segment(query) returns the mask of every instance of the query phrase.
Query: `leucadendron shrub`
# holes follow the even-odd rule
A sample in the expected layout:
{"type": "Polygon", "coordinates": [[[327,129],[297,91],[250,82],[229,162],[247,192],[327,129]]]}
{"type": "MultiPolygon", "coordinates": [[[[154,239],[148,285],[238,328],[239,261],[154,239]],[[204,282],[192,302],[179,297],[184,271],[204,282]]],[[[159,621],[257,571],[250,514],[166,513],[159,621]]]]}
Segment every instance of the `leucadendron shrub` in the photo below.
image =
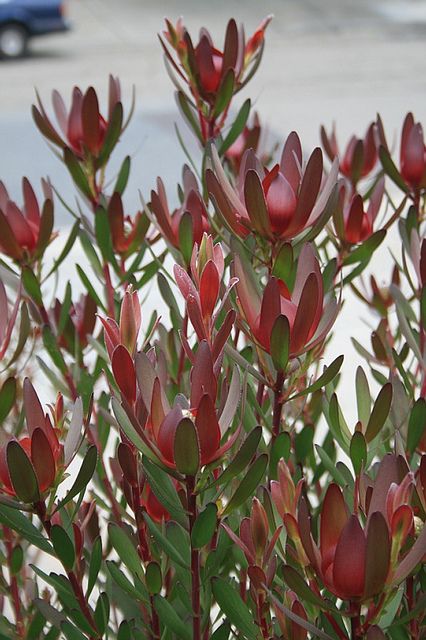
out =
{"type": "Polygon", "coordinates": [[[417,640],[425,636],[426,586],[426,403],[426,151],[422,127],[409,112],[401,126],[399,156],[388,144],[381,118],[369,124],[364,139],[353,135],[344,149],[335,132],[321,128],[321,146],[308,150],[294,130],[277,148],[267,148],[261,117],[238,94],[260,66],[268,17],[249,38],[233,19],[228,22],[223,43],[215,43],[205,27],[194,39],[181,21],[167,23],[160,39],[186,129],[178,134],[186,152],[184,135],[195,136],[200,152],[184,166],[176,200],[166,175],[159,178],[137,212],[127,209],[125,193],[132,160],[126,156],[117,175],[110,173],[110,156],[120,154],[120,139],[134,107],[122,99],[119,79],[110,77],[108,104],[99,104],[95,88],[73,88],[70,104],[53,90],[51,109],[45,96],[37,96],[33,120],[75,184],[78,206],[65,203],[55,184],[42,182],[42,198],[25,177],[21,194],[13,194],[0,182],[0,420],[0,639],[133,640],[319,639],[417,640]],[[364,343],[353,340],[359,361],[355,380],[338,387],[345,356],[329,357],[334,324],[344,304],[358,296],[367,326],[364,343]],[[372,271],[371,259],[391,230],[401,241],[390,272],[372,271]],[[53,210],[66,205],[69,228],[57,230],[53,210]],[[70,251],[77,242],[86,262],[72,263],[70,251]],[[342,395],[357,417],[347,420],[341,407],[342,395]]]}

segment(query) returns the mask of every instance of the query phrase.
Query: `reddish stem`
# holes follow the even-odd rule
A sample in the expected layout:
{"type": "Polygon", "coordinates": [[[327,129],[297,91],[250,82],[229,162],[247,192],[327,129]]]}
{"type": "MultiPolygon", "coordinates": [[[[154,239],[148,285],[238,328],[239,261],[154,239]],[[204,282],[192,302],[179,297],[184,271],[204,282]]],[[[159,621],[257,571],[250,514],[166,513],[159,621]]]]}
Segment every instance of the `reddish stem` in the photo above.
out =
{"type": "Polygon", "coordinates": [[[12,598],[12,602],[15,615],[16,629],[17,632],[20,637],[25,638],[25,628],[23,620],[18,585],[17,580],[15,575],[12,575],[12,569],[13,539],[11,530],[7,527],[3,525],[3,529],[7,552],[7,562],[9,570],[10,582],[10,591],[12,598]]]}
{"type": "Polygon", "coordinates": [[[276,381],[274,388],[274,396],[273,415],[272,432],[272,436],[273,442],[280,433],[280,427],[283,404],[282,393],[284,382],[284,371],[278,371],[276,381]]]}
{"type": "MultiPolygon", "coordinates": [[[[201,640],[201,621],[200,598],[200,564],[199,551],[193,547],[191,542],[191,595],[193,619],[193,640],[201,640]]],[[[189,515],[189,534],[191,540],[192,538],[192,532],[197,516],[196,494],[194,493],[195,483],[195,476],[187,476],[186,480],[187,496],[187,504],[189,515]]]]}

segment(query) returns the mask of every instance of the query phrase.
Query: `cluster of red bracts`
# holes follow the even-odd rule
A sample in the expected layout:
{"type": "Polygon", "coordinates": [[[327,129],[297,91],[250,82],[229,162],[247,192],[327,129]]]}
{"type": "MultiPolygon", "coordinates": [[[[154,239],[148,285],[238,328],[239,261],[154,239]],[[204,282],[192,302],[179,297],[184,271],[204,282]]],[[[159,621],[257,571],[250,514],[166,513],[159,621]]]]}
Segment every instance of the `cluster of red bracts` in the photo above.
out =
{"type": "Polygon", "coordinates": [[[34,489],[34,499],[54,487],[57,476],[64,468],[64,449],[58,438],[59,432],[58,425],[62,422],[63,404],[62,397],[59,396],[56,406],[52,411],[53,425],[50,417],[45,413],[35,390],[29,379],[24,380],[23,395],[24,409],[28,434],[20,439],[11,438],[0,448],[0,471],[1,491],[24,501],[36,501],[25,495],[28,491],[25,480],[22,476],[29,472],[35,477],[37,485],[34,489]]]}
{"type": "Polygon", "coordinates": [[[69,149],[79,161],[91,159],[99,166],[103,166],[108,158],[112,150],[111,143],[115,143],[122,131],[123,115],[120,84],[118,79],[110,75],[109,83],[108,114],[106,118],[100,114],[97,95],[94,87],[89,87],[84,94],[79,87],[74,87],[72,94],[71,106],[69,112],[62,97],[56,90],[52,94],[52,102],[54,111],[59,128],[59,132],[52,123],[39,98],[37,106],[33,105],[33,116],[36,124],[40,131],[47,140],[62,150],[69,149]]]}
{"type": "Polygon", "coordinates": [[[211,196],[228,227],[237,235],[244,238],[252,232],[272,242],[291,239],[317,224],[324,213],[337,180],[338,162],[334,163],[326,180],[323,180],[323,161],[321,149],[315,148],[304,168],[301,143],[297,134],[293,131],[285,142],[280,162],[270,170],[264,167],[252,149],[248,149],[243,155],[236,184],[232,185],[225,173],[215,146],[211,150],[212,168],[206,171],[206,181],[211,196]]]}
{"type": "Polygon", "coordinates": [[[237,255],[234,262],[234,272],[238,279],[236,287],[241,314],[246,322],[248,331],[259,346],[274,357],[271,348],[271,341],[274,329],[285,318],[288,325],[288,348],[290,357],[295,357],[312,349],[324,340],[336,318],[338,310],[338,304],[333,296],[325,299],[323,281],[318,261],[311,244],[304,244],[298,260],[297,272],[292,292],[283,281],[275,277],[270,277],[261,297],[240,259],[237,255]]]}
{"type": "Polygon", "coordinates": [[[88,343],[88,336],[92,336],[96,321],[96,317],[97,307],[95,302],[89,294],[84,295],[82,294],[77,302],[71,304],[63,328],[61,325],[61,317],[63,313],[63,304],[57,298],[54,303],[51,315],[58,330],[58,344],[68,350],[73,356],[76,352],[76,344],[82,349],[86,347],[88,343]]]}
{"type": "Polygon", "coordinates": [[[16,261],[29,263],[41,257],[51,239],[53,227],[53,195],[50,185],[42,180],[42,184],[45,200],[41,208],[29,180],[25,177],[22,182],[22,187],[24,204],[20,209],[10,197],[4,184],[0,181],[0,250],[16,261]]]}
{"type": "Polygon", "coordinates": [[[137,338],[140,324],[140,310],[137,294],[127,291],[123,300],[119,326],[112,318],[103,319],[105,342],[111,360],[113,374],[124,403],[130,414],[137,421],[141,434],[162,463],[171,468],[175,468],[175,436],[180,424],[189,419],[193,425],[197,439],[199,455],[199,465],[204,466],[220,458],[232,445],[238,436],[238,429],[225,444],[221,446],[221,439],[233,419],[239,400],[239,390],[233,385],[228,401],[223,404],[220,413],[216,407],[217,399],[217,374],[210,344],[205,340],[201,341],[196,352],[192,352],[191,393],[189,400],[178,395],[173,406],[169,404],[161,381],[162,376],[155,366],[155,356],[152,350],[147,354],[138,351],[135,356],[137,338]]]}
{"type": "Polygon", "coordinates": [[[328,488],[320,508],[320,526],[319,545],[315,542],[311,529],[309,510],[300,485],[295,489],[290,474],[281,460],[279,482],[271,481],[272,498],[286,527],[288,535],[294,546],[293,553],[296,561],[303,567],[310,565],[314,570],[317,577],[328,590],[343,600],[365,602],[386,590],[392,588],[406,578],[423,558],[426,552],[426,529],[415,540],[414,511],[411,505],[411,496],[415,486],[413,474],[409,472],[404,459],[388,453],[379,465],[374,483],[366,476],[361,478],[358,500],[358,512],[351,513],[339,486],[333,483],[328,488]],[[408,540],[412,543],[407,553],[406,546],[408,540]]]}
{"type": "Polygon", "coordinates": [[[108,219],[111,232],[111,240],[114,251],[124,259],[133,253],[139,251],[149,226],[149,221],[145,214],[141,212],[137,212],[134,218],[124,215],[123,205],[121,195],[115,191],[109,200],[107,210],[108,219]]]}
{"type": "Polygon", "coordinates": [[[206,206],[200,194],[196,178],[187,165],[183,171],[183,201],[180,207],[171,212],[168,205],[165,189],[161,178],[157,178],[157,191],[151,190],[151,210],[162,236],[175,248],[182,249],[183,241],[190,237],[191,250],[195,243],[199,245],[205,232],[209,232],[210,228],[206,206]]]}
{"type": "Polygon", "coordinates": [[[414,117],[412,113],[408,113],[404,121],[401,138],[400,149],[400,173],[407,185],[411,190],[415,191],[421,188],[426,188],[426,148],[422,125],[415,122],[414,117]]]}
{"type": "Polygon", "coordinates": [[[374,233],[374,224],[380,209],[384,193],[385,183],[383,176],[378,181],[369,199],[368,207],[360,194],[349,192],[345,185],[341,185],[340,190],[340,202],[333,215],[334,222],[336,233],[343,245],[353,245],[361,243],[369,238],[374,233]]]}
{"type": "Polygon", "coordinates": [[[372,122],[369,126],[363,139],[357,138],[354,134],[350,139],[343,154],[340,153],[334,126],[329,136],[322,125],[320,132],[322,144],[325,151],[330,160],[334,162],[337,157],[340,163],[340,173],[348,179],[354,190],[360,179],[368,177],[374,169],[377,163],[378,158],[379,136],[378,125],[372,122]]]}
{"type": "Polygon", "coordinates": [[[231,76],[235,92],[239,89],[250,66],[254,65],[257,59],[262,53],[264,41],[264,31],[272,18],[267,16],[261,23],[251,38],[246,42],[243,26],[238,28],[233,18],[228,22],[223,50],[219,50],[215,45],[209,32],[204,27],[200,32],[199,41],[195,46],[181,19],[174,26],[170,21],[166,20],[167,29],[164,34],[166,41],[159,37],[167,57],[177,73],[189,86],[191,93],[196,99],[200,98],[211,105],[215,104],[225,85],[231,76]],[[176,53],[176,60],[172,55],[171,50],[176,53]]]}

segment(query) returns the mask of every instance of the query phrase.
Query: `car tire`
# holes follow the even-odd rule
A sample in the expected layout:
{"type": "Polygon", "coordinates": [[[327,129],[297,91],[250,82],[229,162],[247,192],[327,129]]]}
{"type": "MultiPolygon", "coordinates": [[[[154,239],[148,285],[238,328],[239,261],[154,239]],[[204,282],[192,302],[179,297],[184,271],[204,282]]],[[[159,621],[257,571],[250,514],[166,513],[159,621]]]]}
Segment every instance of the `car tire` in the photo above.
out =
{"type": "Polygon", "coordinates": [[[0,57],[4,59],[16,59],[24,56],[27,50],[28,38],[28,33],[22,26],[15,24],[10,24],[0,28],[0,57]]]}

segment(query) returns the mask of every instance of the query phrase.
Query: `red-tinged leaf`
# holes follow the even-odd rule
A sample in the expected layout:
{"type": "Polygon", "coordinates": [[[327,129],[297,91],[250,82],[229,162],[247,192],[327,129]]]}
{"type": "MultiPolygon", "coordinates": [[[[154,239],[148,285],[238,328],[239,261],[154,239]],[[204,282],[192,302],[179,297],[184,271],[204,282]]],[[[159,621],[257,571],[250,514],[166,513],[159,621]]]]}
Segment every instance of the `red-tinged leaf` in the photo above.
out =
{"type": "Polygon", "coordinates": [[[163,403],[162,398],[162,392],[160,380],[157,376],[154,380],[152,388],[152,394],[150,402],[146,408],[150,410],[151,422],[155,438],[157,437],[159,429],[165,417],[166,408],[163,403]]]}
{"type": "Polygon", "coordinates": [[[180,220],[178,229],[179,247],[180,251],[186,265],[190,263],[194,242],[194,238],[196,238],[196,228],[195,220],[189,211],[185,211],[182,215],[180,220]]]}
{"type": "Polygon", "coordinates": [[[366,640],[386,640],[386,636],[382,630],[378,625],[371,625],[368,629],[366,635],[366,640]]]}
{"type": "Polygon", "coordinates": [[[365,436],[367,442],[371,442],[380,431],[385,423],[390,411],[392,400],[393,392],[391,383],[386,383],[379,393],[374,404],[366,429],[365,436]]]}
{"type": "Polygon", "coordinates": [[[226,401],[220,416],[219,423],[222,435],[226,431],[231,424],[234,418],[240,401],[241,393],[241,383],[239,370],[237,366],[234,366],[232,376],[227,395],[226,401]]]}
{"type": "Polygon", "coordinates": [[[311,273],[308,277],[303,288],[293,325],[291,332],[290,351],[291,355],[296,355],[303,350],[308,341],[312,336],[316,327],[313,326],[316,320],[319,305],[321,302],[319,298],[320,292],[316,273],[311,273]]]}
{"type": "Polygon", "coordinates": [[[173,455],[175,464],[178,471],[184,475],[195,476],[200,466],[200,446],[197,434],[197,430],[192,420],[188,418],[184,418],[177,424],[174,435],[173,448],[173,455]]]}
{"type": "Polygon", "coordinates": [[[236,235],[244,237],[249,234],[249,230],[240,223],[235,211],[223,189],[221,184],[211,169],[206,169],[206,183],[209,194],[219,215],[223,221],[236,235]]]}
{"type": "Polygon", "coordinates": [[[276,319],[272,328],[270,344],[270,350],[274,365],[277,371],[285,371],[288,363],[290,343],[290,327],[288,318],[280,314],[276,319]]]}
{"type": "MultiPolygon", "coordinates": [[[[256,333],[256,337],[261,343],[263,347],[269,350],[272,330],[277,318],[281,312],[280,289],[278,281],[275,277],[271,277],[266,286],[263,293],[259,320],[250,326],[251,330],[256,333]]],[[[237,290],[239,290],[238,282],[237,286],[237,290]]]]}
{"type": "Polygon", "coordinates": [[[226,523],[222,522],[221,526],[226,532],[233,542],[242,550],[249,562],[254,564],[255,560],[255,556],[249,548],[230,528],[226,523]]]}
{"type": "Polygon", "coordinates": [[[301,495],[298,505],[297,522],[300,536],[304,550],[313,567],[319,570],[320,568],[320,556],[319,551],[313,540],[311,532],[311,518],[305,498],[301,495]]]}
{"type": "Polygon", "coordinates": [[[375,512],[371,517],[368,526],[366,544],[366,570],[365,577],[364,598],[370,598],[378,594],[382,593],[389,571],[391,546],[388,527],[384,516],[379,512],[375,512]]]}
{"type": "Polygon", "coordinates": [[[389,488],[392,483],[399,484],[400,478],[398,460],[397,456],[392,454],[386,454],[380,463],[376,478],[374,482],[373,489],[369,506],[369,520],[374,512],[380,511],[385,518],[387,518],[386,501],[389,488]]]}
{"type": "Polygon", "coordinates": [[[349,516],[348,509],[341,490],[337,484],[331,483],[328,488],[321,508],[320,531],[320,547],[322,556],[328,555],[333,548],[336,547],[342,532],[347,523],[349,516]]]}
{"type": "Polygon", "coordinates": [[[7,444],[6,451],[6,456],[8,471],[12,486],[19,500],[25,503],[32,503],[36,502],[40,499],[40,495],[37,478],[34,468],[29,458],[24,450],[16,440],[12,440],[7,444]]]}
{"type": "Polygon", "coordinates": [[[22,257],[22,249],[15,236],[10,225],[3,212],[0,209],[0,236],[1,234],[0,246],[3,250],[8,255],[12,258],[18,260],[22,257]]]}
{"type": "Polygon", "coordinates": [[[34,104],[32,107],[32,113],[33,119],[35,123],[41,134],[51,142],[60,147],[64,147],[64,143],[53,127],[50,122],[39,110],[34,104]]]}
{"type": "Polygon", "coordinates": [[[53,203],[49,198],[44,204],[40,221],[40,226],[39,230],[37,243],[36,248],[36,255],[41,256],[46,248],[50,241],[53,229],[54,219],[53,207],[53,203]]]}
{"type": "Polygon", "coordinates": [[[200,281],[200,298],[202,314],[204,318],[212,316],[218,297],[220,282],[217,268],[213,260],[209,260],[203,269],[200,281]]]}
{"type": "Polygon", "coordinates": [[[276,612],[280,612],[283,614],[293,622],[297,624],[310,633],[312,637],[317,637],[323,640],[333,640],[333,637],[323,631],[301,617],[284,605],[267,589],[268,596],[276,612]]]}
{"type": "Polygon", "coordinates": [[[255,284],[250,276],[252,274],[246,274],[243,264],[239,255],[236,255],[234,259],[234,271],[238,281],[236,286],[240,304],[244,315],[250,328],[255,326],[257,316],[260,311],[261,305],[258,293],[255,287],[255,284]]]}
{"type": "Polygon", "coordinates": [[[75,184],[85,197],[86,196],[91,201],[93,197],[93,194],[89,185],[86,175],[81,167],[79,162],[70,148],[66,147],[64,149],[63,156],[64,162],[75,184]]]}
{"type": "Polygon", "coordinates": [[[238,29],[235,21],[233,18],[228,21],[226,32],[222,63],[222,69],[226,71],[228,68],[235,69],[236,67],[239,49],[239,38],[238,29]]]}
{"type": "Polygon", "coordinates": [[[306,166],[299,192],[297,205],[293,220],[287,231],[287,236],[292,231],[302,228],[308,220],[315,203],[320,188],[323,172],[323,161],[321,148],[317,147],[312,153],[306,166]]]}
{"type": "Polygon", "coordinates": [[[158,429],[158,433],[156,437],[157,441],[158,447],[165,459],[169,465],[174,465],[174,443],[176,430],[178,425],[183,418],[182,410],[180,406],[176,404],[166,415],[158,429]]]}
{"type": "Polygon", "coordinates": [[[25,412],[27,428],[31,437],[33,432],[37,427],[43,428],[45,423],[45,415],[41,404],[37,394],[29,378],[25,378],[23,388],[23,400],[25,412]]]}
{"type": "Polygon", "coordinates": [[[138,481],[138,474],[137,469],[136,458],[131,448],[127,443],[121,442],[118,447],[117,457],[124,476],[127,481],[132,487],[137,487],[138,481]]]}
{"type": "Polygon", "coordinates": [[[292,188],[294,193],[297,194],[301,178],[300,173],[300,169],[302,165],[302,151],[300,139],[298,135],[294,130],[288,136],[285,142],[280,162],[280,170],[292,188]]]}
{"type": "Polygon", "coordinates": [[[228,69],[222,79],[218,90],[213,112],[213,117],[218,117],[222,113],[228,108],[234,92],[235,84],[235,74],[233,69],[228,69]]]}
{"type": "Polygon", "coordinates": [[[216,414],[214,403],[210,395],[206,394],[202,396],[197,408],[195,426],[198,438],[201,460],[201,464],[204,465],[215,459],[220,445],[221,433],[216,414]]]}
{"type": "MultiPolygon", "coordinates": [[[[291,634],[292,640],[304,640],[307,636],[307,629],[302,626],[293,620],[291,623],[291,634]]],[[[307,615],[305,610],[302,604],[297,600],[293,604],[291,608],[292,613],[299,617],[307,622],[307,615]]]]}
{"type": "Polygon", "coordinates": [[[164,209],[163,204],[159,196],[155,191],[151,191],[151,207],[160,228],[166,238],[173,246],[177,246],[177,239],[171,225],[171,221],[169,213],[164,209]]]}
{"type": "Polygon", "coordinates": [[[81,398],[77,398],[74,404],[73,415],[68,430],[64,445],[64,465],[67,466],[71,461],[75,455],[81,442],[82,436],[82,427],[84,419],[83,410],[83,403],[81,398]]]}
{"type": "Polygon", "coordinates": [[[0,395],[0,424],[2,424],[14,405],[16,397],[16,393],[17,387],[15,378],[11,376],[4,382],[1,388],[0,395]]]}
{"type": "Polygon", "coordinates": [[[269,216],[262,185],[259,175],[255,170],[251,169],[246,174],[244,184],[244,194],[247,211],[253,226],[257,232],[263,236],[270,237],[272,233],[269,216]]]}
{"type": "Polygon", "coordinates": [[[231,309],[227,314],[218,332],[217,332],[213,341],[212,350],[212,358],[215,363],[221,354],[226,343],[229,337],[236,318],[236,314],[235,310],[231,309]]]}
{"type": "Polygon", "coordinates": [[[420,564],[426,553],[426,526],[423,525],[423,527],[416,541],[402,561],[399,564],[393,576],[392,580],[393,584],[398,584],[407,578],[414,569],[419,562],[420,564]]]}
{"type": "Polygon", "coordinates": [[[189,293],[187,300],[187,312],[195,331],[197,335],[198,340],[202,341],[206,339],[206,333],[201,312],[200,303],[198,295],[196,297],[189,293]]]}
{"type": "Polygon", "coordinates": [[[314,605],[323,609],[327,609],[329,608],[321,596],[314,592],[295,568],[289,565],[284,565],[282,568],[282,573],[286,586],[296,593],[296,595],[304,601],[314,605]]]}
{"type": "Polygon", "coordinates": [[[114,106],[105,135],[98,160],[98,164],[101,168],[106,163],[114,148],[118,141],[122,131],[123,121],[123,107],[120,101],[114,106]]]}
{"type": "Polygon", "coordinates": [[[93,87],[89,87],[84,96],[82,103],[82,118],[83,138],[86,146],[90,153],[96,156],[99,150],[100,132],[99,127],[100,123],[100,119],[98,99],[95,91],[93,87]]]}
{"type": "Polygon", "coordinates": [[[412,508],[408,504],[403,504],[393,513],[390,524],[392,536],[393,539],[399,540],[399,544],[402,545],[413,526],[414,521],[412,508]]]}
{"type": "Polygon", "coordinates": [[[361,195],[356,194],[351,204],[348,217],[345,226],[345,236],[348,241],[356,243],[360,240],[361,236],[364,216],[364,212],[363,201],[361,195]]]}
{"type": "Polygon", "coordinates": [[[362,468],[365,467],[367,458],[367,445],[364,436],[361,431],[355,431],[352,437],[350,445],[350,456],[354,469],[355,474],[358,476],[361,472],[362,468]]]}
{"type": "Polygon", "coordinates": [[[197,408],[204,394],[208,394],[214,402],[216,398],[217,384],[213,371],[213,363],[210,348],[207,342],[203,340],[199,346],[195,358],[195,362],[191,376],[191,406],[197,408]]]}
{"type": "Polygon", "coordinates": [[[41,428],[36,428],[33,433],[31,439],[31,459],[37,478],[40,491],[43,492],[52,487],[55,479],[56,471],[56,465],[52,450],[49,441],[41,428]]]}
{"type": "Polygon", "coordinates": [[[390,155],[388,150],[382,145],[379,150],[379,158],[385,172],[391,179],[400,189],[406,193],[409,191],[409,188],[400,174],[390,155]]]}
{"type": "Polygon", "coordinates": [[[133,361],[126,347],[120,344],[114,349],[112,357],[112,368],[114,377],[121,392],[130,403],[134,403],[136,399],[136,375],[133,361]]]}
{"type": "Polygon", "coordinates": [[[349,518],[342,532],[338,541],[334,556],[333,573],[333,580],[336,594],[343,599],[357,597],[363,595],[365,580],[366,539],[362,528],[356,516],[352,515],[349,518]]]}
{"type": "Polygon", "coordinates": [[[352,156],[350,165],[350,169],[351,179],[354,185],[357,183],[361,176],[364,162],[364,144],[362,140],[358,139],[355,144],[353,148],[352,156]]]}

